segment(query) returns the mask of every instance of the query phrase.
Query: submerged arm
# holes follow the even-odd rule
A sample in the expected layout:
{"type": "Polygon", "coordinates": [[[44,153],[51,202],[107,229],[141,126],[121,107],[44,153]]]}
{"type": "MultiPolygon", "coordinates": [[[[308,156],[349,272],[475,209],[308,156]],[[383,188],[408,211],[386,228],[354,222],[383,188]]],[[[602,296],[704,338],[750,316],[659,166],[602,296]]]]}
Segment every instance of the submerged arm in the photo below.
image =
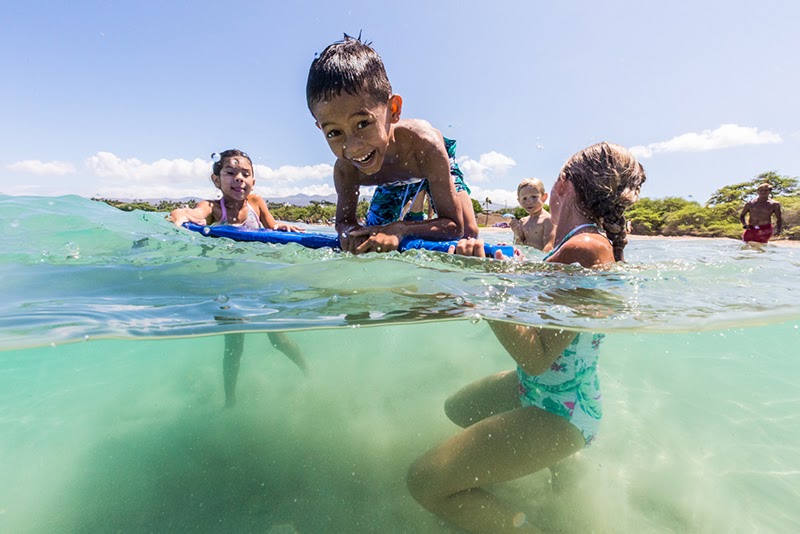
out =
{"type": "Polygon", "coordinates": [[[577,334],[577,332],[560,329],[547,329],[543,328],[504,322],[490,321],[490,325],[497,338],[515,361],[527,373],[531,375],[538,375],[548,370],[550,366],[570,344],[577,334]]]}

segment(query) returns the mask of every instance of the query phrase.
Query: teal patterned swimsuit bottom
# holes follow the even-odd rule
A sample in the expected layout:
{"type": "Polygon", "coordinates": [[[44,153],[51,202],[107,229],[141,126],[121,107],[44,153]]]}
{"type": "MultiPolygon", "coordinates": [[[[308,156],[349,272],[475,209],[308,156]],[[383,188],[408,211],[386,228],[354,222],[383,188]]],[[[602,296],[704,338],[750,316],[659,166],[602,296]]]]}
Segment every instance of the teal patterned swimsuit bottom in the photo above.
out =
{"type": "Polygon", "coordinates": [[[554,414],[563,417],[580,430],[588,446],[596,436],[602,414],[602,408],[597,367],[599,347],[605,334],[594,334],[580,333],[553,363],[550,369],[539,375],[529,375],[518,367],[517,372],[519,379],[519,392],[521,403],[525,406],[535,406],[554,414]]]}
{"type": "MultiPolygon", "coordinates": [[[[426,178],[417,178],[412,180],[378,186],[374,193],[366,219],[366,226],[382,226],[398,220],[405,205],[423,192],[430,193],[428,182],[426,178]]],[[[454,181],[456,192],[465,191],[471,193],[464,180],[463,174],[456,162],[456,141],[444,138],[446,148],[450,163],[450,172],[454,181]]]]}

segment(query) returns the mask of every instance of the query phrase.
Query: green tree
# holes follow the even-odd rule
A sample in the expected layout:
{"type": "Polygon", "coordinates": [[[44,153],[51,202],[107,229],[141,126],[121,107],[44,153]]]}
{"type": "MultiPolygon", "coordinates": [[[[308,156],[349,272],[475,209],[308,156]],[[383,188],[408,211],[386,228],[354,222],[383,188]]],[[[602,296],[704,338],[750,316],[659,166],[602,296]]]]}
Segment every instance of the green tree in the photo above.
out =
{"type": "Polygon", "coordinates": [[[715,206],[720,204],[731,203],[743,204],[748,198],[755,195],[758,185],[762,183],[769,183],[772,187],[772,196],[792,196],[798,194],[798,179],[785,176],[781,176],[774,171],[768,171],[760,174],[750,181],[725,186],[719,189],[712,195],[707,203],[708,206],[715,206]]]}
{"type": "Polygon", "coordinates": [[[687,200],[680,197],[668,197],[661,199],[652,199],[644,197],[639,199],[628,211],[626,215],[627,220],[631,221],[633,233],[643,235],[656,235],[661,234],[667,221],[667,214],[678,212],[691,205],[700,207],[699,203],[687,200]]]}
{"type": "Polygon", "coordinates": [[[475,199],[471,198],[470,200],[471,200],[475,214],[479,214],[483,212],[480,202],[475,199]]]}
{"type": "Polygon", "coordinates": [[[370,206],[370,202],[366,198],[362,198],[357,204],[356,215],[358,220],[362,220],[366,218],[370,206]]]}

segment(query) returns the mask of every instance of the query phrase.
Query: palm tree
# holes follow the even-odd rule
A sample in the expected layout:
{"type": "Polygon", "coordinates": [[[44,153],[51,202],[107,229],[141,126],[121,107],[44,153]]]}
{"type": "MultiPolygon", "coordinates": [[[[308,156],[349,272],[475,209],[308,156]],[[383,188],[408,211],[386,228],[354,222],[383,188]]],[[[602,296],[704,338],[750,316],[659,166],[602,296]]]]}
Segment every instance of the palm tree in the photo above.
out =
{"type": "Polygon", "coordinates": [[[489,215],[489,207],[492,202],[490,198],[486,196],[484,203],[485,210],[484,210],[486,214],[486,218],[485,225],[488,225],[489,215]]]}

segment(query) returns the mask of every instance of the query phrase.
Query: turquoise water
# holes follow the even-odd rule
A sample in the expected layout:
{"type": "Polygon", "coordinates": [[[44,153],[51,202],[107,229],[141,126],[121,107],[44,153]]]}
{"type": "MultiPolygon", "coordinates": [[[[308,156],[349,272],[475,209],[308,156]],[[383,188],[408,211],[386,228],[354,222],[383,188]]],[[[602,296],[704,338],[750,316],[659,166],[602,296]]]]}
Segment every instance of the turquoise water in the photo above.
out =
{"type": "Polygon", "coordinates": [[[300,248],[213,240],[173,228],[160,213],[124,212],[77,197],[0,197],[0,285],[0,519],[0,532],[454,532],[422,509],[406,494],[406,467],[421,453],[457,430],[441,411],[446,397],[470,381],[512,366],[488,328],[485,317],[608,333],[600,354],[605,413],[598,441],[581,453],[579,475],[566,496],[550,494],[546,472],[493,488],[545,528],[563,532],[787,532],[800,530],[800,408],[798,347],[800,343],[800,248],[774,246],[751,250],[732,240],[630,240],[626,265],[602,274],[538,263],[539,252],[526,251],[530,261],[518,265],[420,252],[357,257],[300,248]],[[223,409],[222,358],[224,333],[246,332],[236,408],[223,409]],[[310,369],[308,377],[271,345],[265,332],[284,331],[301,349],[310,369]]]}

